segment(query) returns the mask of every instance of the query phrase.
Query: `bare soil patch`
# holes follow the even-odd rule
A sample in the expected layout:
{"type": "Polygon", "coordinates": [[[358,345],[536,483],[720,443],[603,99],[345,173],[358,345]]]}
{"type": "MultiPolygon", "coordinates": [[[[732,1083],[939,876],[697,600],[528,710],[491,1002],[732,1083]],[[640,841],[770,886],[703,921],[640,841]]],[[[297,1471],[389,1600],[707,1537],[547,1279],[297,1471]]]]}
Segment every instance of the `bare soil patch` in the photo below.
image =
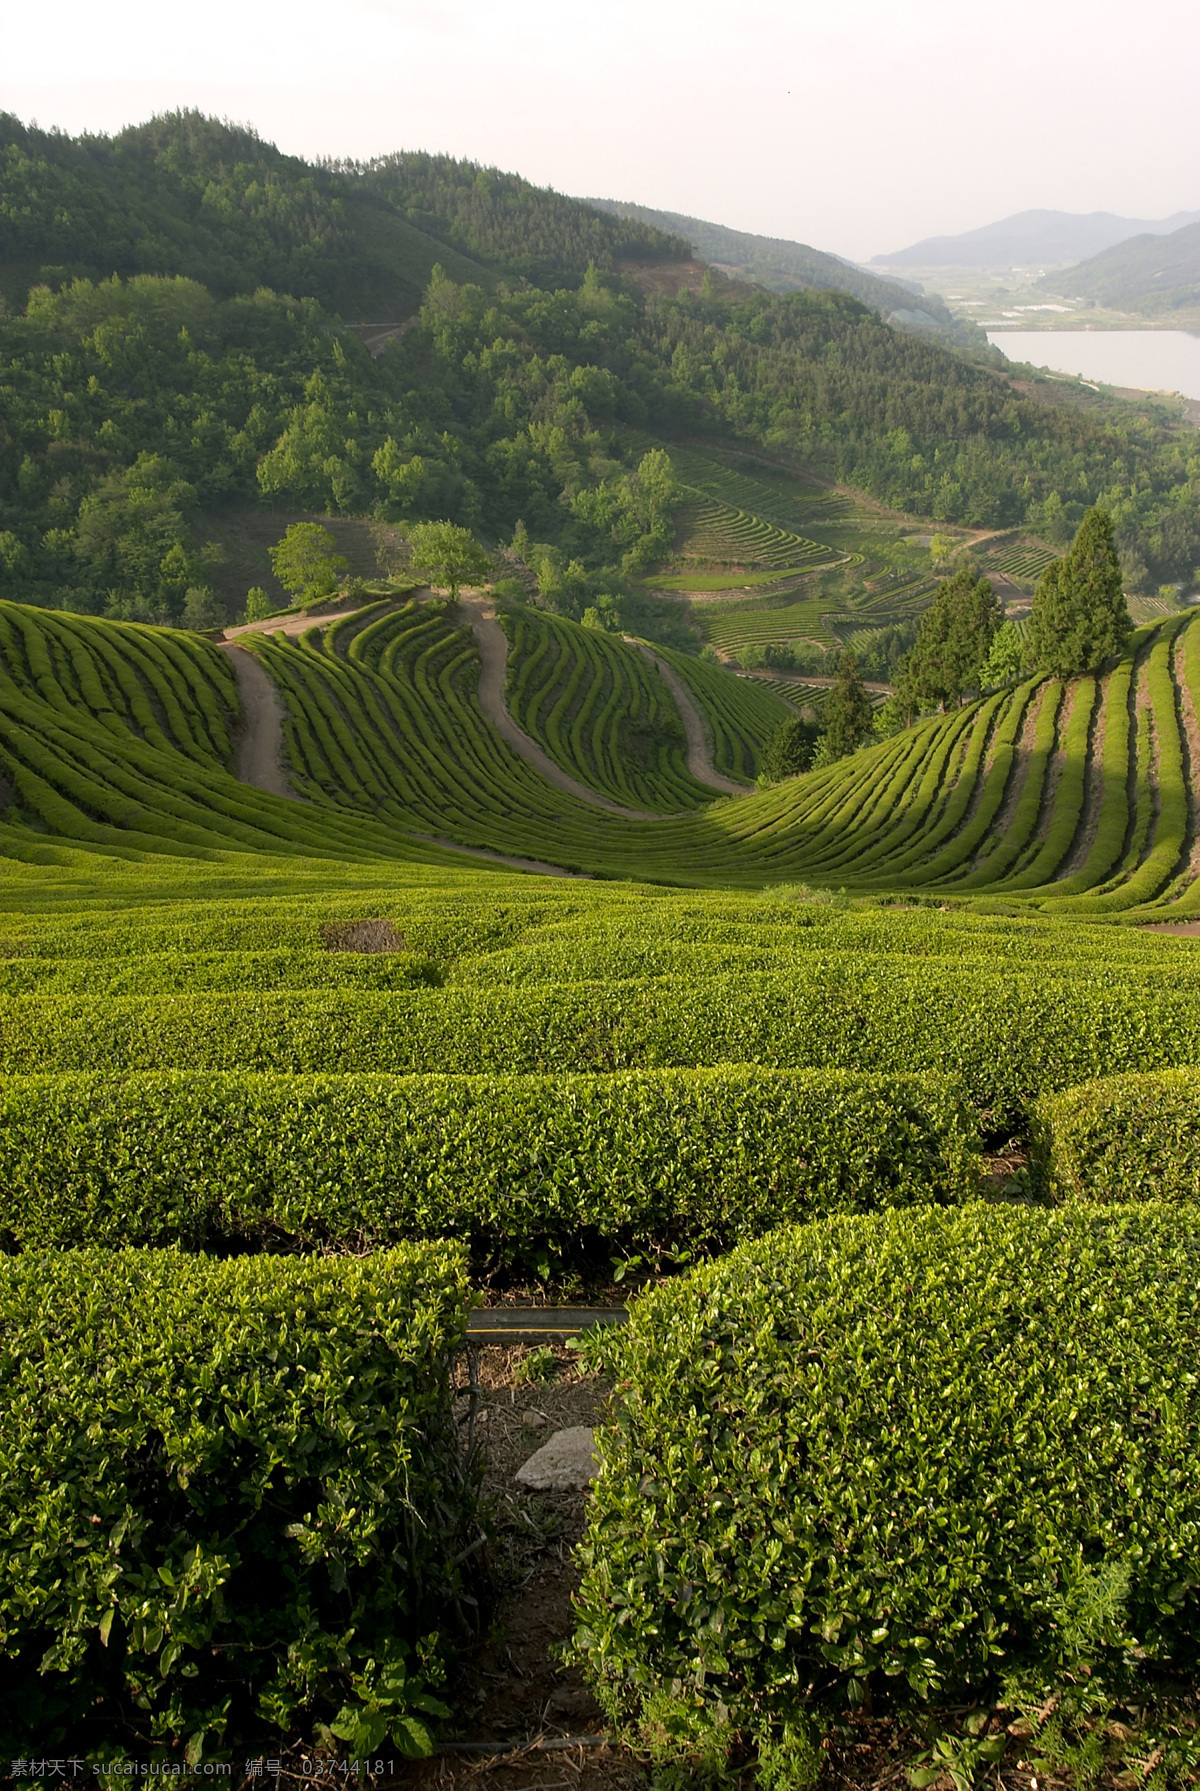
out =
{"type": "Polygon", "coordinates": [[[572,1599],[579,1577],[572,1554],[585,1528],[586,1493],[527,1492],[515,1479],[516,1471],[558,1430],[599,1422],[610,1388],[599,1376],[581,1373],[575,1353],[561,1344],[538,1350],[534,1359],[554,1359],[554,1378],[520,1382],[517,1375],[534,1351],[486,1347],[477,1352],[478,1401],[475,1432],[485,1465],[482,1492],[493,1534],[489,1564],[496,1594],[490,1626],[452,1691],[457,1717],[448,1725],[453,1742],[430,1761],[414,1763],[401,1774],[401,1782],[428,1789],[469,1785],[484,1791],[523,1787],[544,1791],[566,1786],[583,1791],[626,1791],[645,1782],[640,1765],[622,1748],[604,1744],[606,1721],[576,1667],[563,1664],[558,1653],[574,1629],[572,1599]]]}
{"type": "Polygon", "coordinates": [[[321,927],[321,933],[326,949],[332,952],[368,953],[386,953],[407,950],[405,936],[397,930],[391,920],[379,916],[352,922],[327,923],[321,927]]]}

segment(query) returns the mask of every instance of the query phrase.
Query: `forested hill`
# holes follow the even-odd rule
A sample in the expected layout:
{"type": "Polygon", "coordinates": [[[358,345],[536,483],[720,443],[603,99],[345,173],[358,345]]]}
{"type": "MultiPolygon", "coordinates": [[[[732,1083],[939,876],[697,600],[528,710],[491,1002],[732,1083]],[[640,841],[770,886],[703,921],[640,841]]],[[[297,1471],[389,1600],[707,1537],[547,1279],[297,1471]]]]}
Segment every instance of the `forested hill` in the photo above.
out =
{"type": "Polygon", "coordinates": [[[1200,222],[1193,222],[1167,235],[1144,233],[1124,241],[1075,266],[1046,276],[1038,285],[1109,307],[1165,314],[1200,304],[1200,222]]]}
{"type": "Polygon", "coordinates": [[[534,185],[519,176],[436,155],[408,151],[364,164],[344,164],[372,194],[380,196],[432,237],[509,274],[523,277],[538,285],[581,280],[590,265],[608,272],[624,261],[689,259],[693,251],[685,235],[637,218],[614,218],[588,201],[580,201],[534,185]]]}
{"type": "Polygon", "coordinates": [[[360,169],[314,169],[227,125],[179,114],[113,138],[75,141],[7,127],[2,247],[9,265],[43,281],[0,316],[0,582],[7,597],[146,621],[193,615],[210,577],[205,515],[241,506],[409,521],[449,518],[522,555],[548,606],[578,617],[602,595],[636,597],[636,580],[672,551],[675,490],[668,444],[688,437],[746,444],[785,464],[848,483],[915,517],[992,528],[1031,523],[1054,540],[1099,499],[1112,511],[1131,589],[1187,577],[1200,559],[1200,461],[1193,433],[1160,427],[1121,407],[1052,407],[1030,401],[1002,372],[972,364],[921,335],[896,331],[844,292],[747,293],[729,286],[648,296],[616,266],[640,255],[679,260],[678,241],[462,162],[406,155],[360,169]],[[424,294],[412,326],[373,360],[351,328],[368,303],[342,304],[338,282],[384,266],[387,255],[424,294]],[[385,220],[369,240],[361,219],[385,220]]]}
{"type": "Polygon", "coordinates": [[[927,326],[952,334],[956,320],[938,298],[924,295],[920,287],[867,272],[838,257],[797,242],[757,235],[681,214],[653,209],[626,201],[591,199],[585,201],[620,218],[637,221],[685,239],[700,258],[773,291],[822,290],[845,291],[885,317],[897,312],[921,313],[927,326]]]}
{"type": "Polygon", "coordinates": [[[73,138],[25,126],[0,113],[0,289],[13,304],[34,284],[146,274],[197,279],[222,298],[263,288],[318,300],[347,317],[398,322],[415,313],[437,263],[452,278],[490,285],[496,272],[546,283],[578,282],[591,262],[606,271],[623,259],[689,257],[691,246],[636,221],[626,223],[519,179],[445,157],[405,153],[370,164],[313,165],[282,153],[253,132],[192,113],[175,113],[108,137],[73,138]]]}

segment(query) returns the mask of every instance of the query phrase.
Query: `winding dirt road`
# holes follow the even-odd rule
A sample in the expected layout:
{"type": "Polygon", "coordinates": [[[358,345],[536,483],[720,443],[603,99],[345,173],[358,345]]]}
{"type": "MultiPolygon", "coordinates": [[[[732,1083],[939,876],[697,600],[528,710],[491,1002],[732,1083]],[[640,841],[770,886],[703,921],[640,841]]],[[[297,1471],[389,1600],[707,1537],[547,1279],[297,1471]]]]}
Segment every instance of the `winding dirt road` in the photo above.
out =
{"type": "Polygon", "coordinates": [[[551,759],[538,744],[519,727],[508,712],[504,699],[507,674],[508,640],[492,609],[483,599],[461,595],[457,606],[460,624],[471,628],[481,659],[478,699],[483,713],[509,745],[547,781],[565,793],[591,806],[622,817],[658,821],[662,815],[620,806],[574,779],[551,759]]]}
{"type": "Polygon", "coordinates": [[[242,729],[236,752],[234,774],[239,781],[274,795],[295,801],[306,801],[291,786],[284,768],[283,743],[283,711],[276,689],[265,670],[250,652],[235,645],[224,645],[221,650],[228,654],[234,671],[242,718],[242,729]]]}
{"type": "Polygon", "coordinates": [[[374,599],[352,603],[347,607],[326,614],[314,615],[297,614],[277,617],[249,623],[243,623],[225,630],[225,644],[235,641],[238,637],[252,633],[282,633],[292,638],[315,628],[324,628],[359,612],[374,599]]]}
{"type": "MultiPolygon", "coordinates": [[[[242,732],[236,753],[235,774],[242,783],[294,801],[307,801],[292,788],[284,767],[283,707],[273,682],[253,654],[237,644],[237,635],[255,632],[282,632],[292,636],[335,622],[361,608],[362,604],[318,618],[298,616],[250,624],[231,631],[220,649],[228,654],[233,666],[242,713],[242,732]]],[[[504,702],[509,644],[491,606],[483,597],[464,594],[457,603],[459,624],[470,628],[482,661],[477,697],[484,714],[504,740],[552,786],[588,805],[623,818],[653,821],[665,818],[661,814],[624,807],[582,784],[553,761],[540,745],[518,727],[504,702]]],[[[678,675],[650,647],[635,642],[651,661],[673,696],[686,732],[688,770],[697,781],[723,794],[745,794],[749,788],[716,772],[702,716],[678,675]]],[[[556,866],[500,857],[501,862],[560,875],[572,875],[556,866]]],[[[431,842],[452,850],[468,850],[439,839],[431,842]]]]}
{"type": "Polygon", "coordinates": [[[672,694],[684,725],[687,743],[687,760],[689,772],[698,782],[726,793],[740,795],[748,793],[751,786],[733,781],[717,771],[713,765],[709,740],[702,717],[689,691],[672,668],[645,643],[630,641],[653,663],[672,694]]]}

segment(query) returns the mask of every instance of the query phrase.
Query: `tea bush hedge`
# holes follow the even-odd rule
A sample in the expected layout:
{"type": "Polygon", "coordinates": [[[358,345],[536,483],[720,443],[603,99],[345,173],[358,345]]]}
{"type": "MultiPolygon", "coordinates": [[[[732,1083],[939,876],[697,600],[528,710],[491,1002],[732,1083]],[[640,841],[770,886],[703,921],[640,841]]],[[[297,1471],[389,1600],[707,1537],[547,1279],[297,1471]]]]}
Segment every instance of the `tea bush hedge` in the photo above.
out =
{"type": "Polygon", "coordinates": [[[859,959],[840,953],[782,973],[567,984],[509,989],[447,987],[410,994],[362,990],[157,997],[0,997],[0,1073],[17,1074],[93,1069],[147,1070],[168,1067],[209,1070],[512,1073],[608,1072],[624,1068],[756,1063],[775,1068],[842,1068],[887,1073],[934,1070],[960,1077],[974,1106],[1002,1121],[1025,1112],[1033,1098],[1115,1071],[1148,1070],[1200,1061],[1200,991],[1125,978],[1105,986],[1094,979],[859,959]]]}
{"type": "Polygon", "coordinates": [[[452,1246],[407,1246],[364,1260],[244,1259],[220,1262],[155,1251],[76,1251],[0,1262],[0,1746],[43,1753],[64,1733],[80,1748],[92,1731],[186,1744],[192,1759],[247,1731],[310,1732],[313,1717],[330,1720],[347,1701],[352,1676],[411,1650],[410,1666],[454,1641],[454,1610],[464,1591],[458,1555],[475,1540],[474,1488],[461,1460],[447,1379],[449,1354],[462,1336],[468,1294],[462,1258],[452,1246]]]}
{"type": "Polygon", "coordinates": [[[1154,1073],[1117,1076],[1093,1081],[1037,1103],[1033,1114],[1034,1170],[1038,1183],[1056,1199],[1107,1203],[1131,1200],[1200,1201],[1200,1068],[1185,1068],[1154,1073]]]}
{"type": "Polygon", "coordinates": [[[596,1432],[600,1460],[583,1547],[577,1648],[610,1713],[630,1720],[668,1693],[693,1716],[760,1732],[793,1717],[808,1700],[856,1703],[895,1680],[903,1697],[954,1702],[985,1696],[1008,1667],[1073,1661],[1081,1621],[1112,1588],[1106,1641],[1131,1658],[1193,1671],[1200,1658],[1200,1389],[1195,1343],[1200,1325],[1200,1237],[1191,1215],[1172,1207],[1023,1209],[973,1203],[967,1208],[836,1218],[774,1233],[635,1302],[626,1331],[602,1344],[619,1389],[610,1421],[596,1432]]]}
{"type": "Polygon", "coordinates": [[[729,1242],[811,1214],[968,1198],[977,1184],[973,1121],[956,1088],[942,1078],[727,1068],[547,1078],[350,1075],[287,1077],[181,1073],[0,1079],[0,1184],[7,1194],[0,1235],[20,1250],[75,1244],[179,1244],[192,1249],[246,1247],[283,1232],[308,1243],[454,1235],[496,1262],[524,1258],[544,1246],[577,1254],[599,1239],[641,1249],[660,1244],[729,1242]]]}
{"type": "Polygon", "coordinates": [[[350,987],[392,990],[442,986],[444,974],[437,962],[406,950],[374,953],[278,950],[251,952],[145,951],[119,957],[44,958],[18,957],[0,961],[0,994],[164,994],[208,991],[253,992],[289,989],[350,987]]]}

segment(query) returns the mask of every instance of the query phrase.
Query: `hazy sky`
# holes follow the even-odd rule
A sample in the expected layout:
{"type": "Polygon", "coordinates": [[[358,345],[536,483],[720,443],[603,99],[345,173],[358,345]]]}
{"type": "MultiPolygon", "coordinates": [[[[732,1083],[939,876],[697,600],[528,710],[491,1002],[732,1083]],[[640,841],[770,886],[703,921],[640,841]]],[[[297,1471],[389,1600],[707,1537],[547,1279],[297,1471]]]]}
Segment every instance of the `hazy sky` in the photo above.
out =
{"type": "Polygon", "coordinates": [[[291,153],[367,156],[418,147],[493,163],[569,193],[622,197],[865,258],[931,234],[969,229],[1030,206],[1153,217],[1200,206],[1200,156],[1195,127],[1200,76],[1200,8],[1194,0],[740,0],[281,0],[211,0],[192,8],[167,0],[60,0],[52,7],[0,0],[0,108],[70,131],[111,131],[169,108],[190,107],[248,122],[291,153]]]}

